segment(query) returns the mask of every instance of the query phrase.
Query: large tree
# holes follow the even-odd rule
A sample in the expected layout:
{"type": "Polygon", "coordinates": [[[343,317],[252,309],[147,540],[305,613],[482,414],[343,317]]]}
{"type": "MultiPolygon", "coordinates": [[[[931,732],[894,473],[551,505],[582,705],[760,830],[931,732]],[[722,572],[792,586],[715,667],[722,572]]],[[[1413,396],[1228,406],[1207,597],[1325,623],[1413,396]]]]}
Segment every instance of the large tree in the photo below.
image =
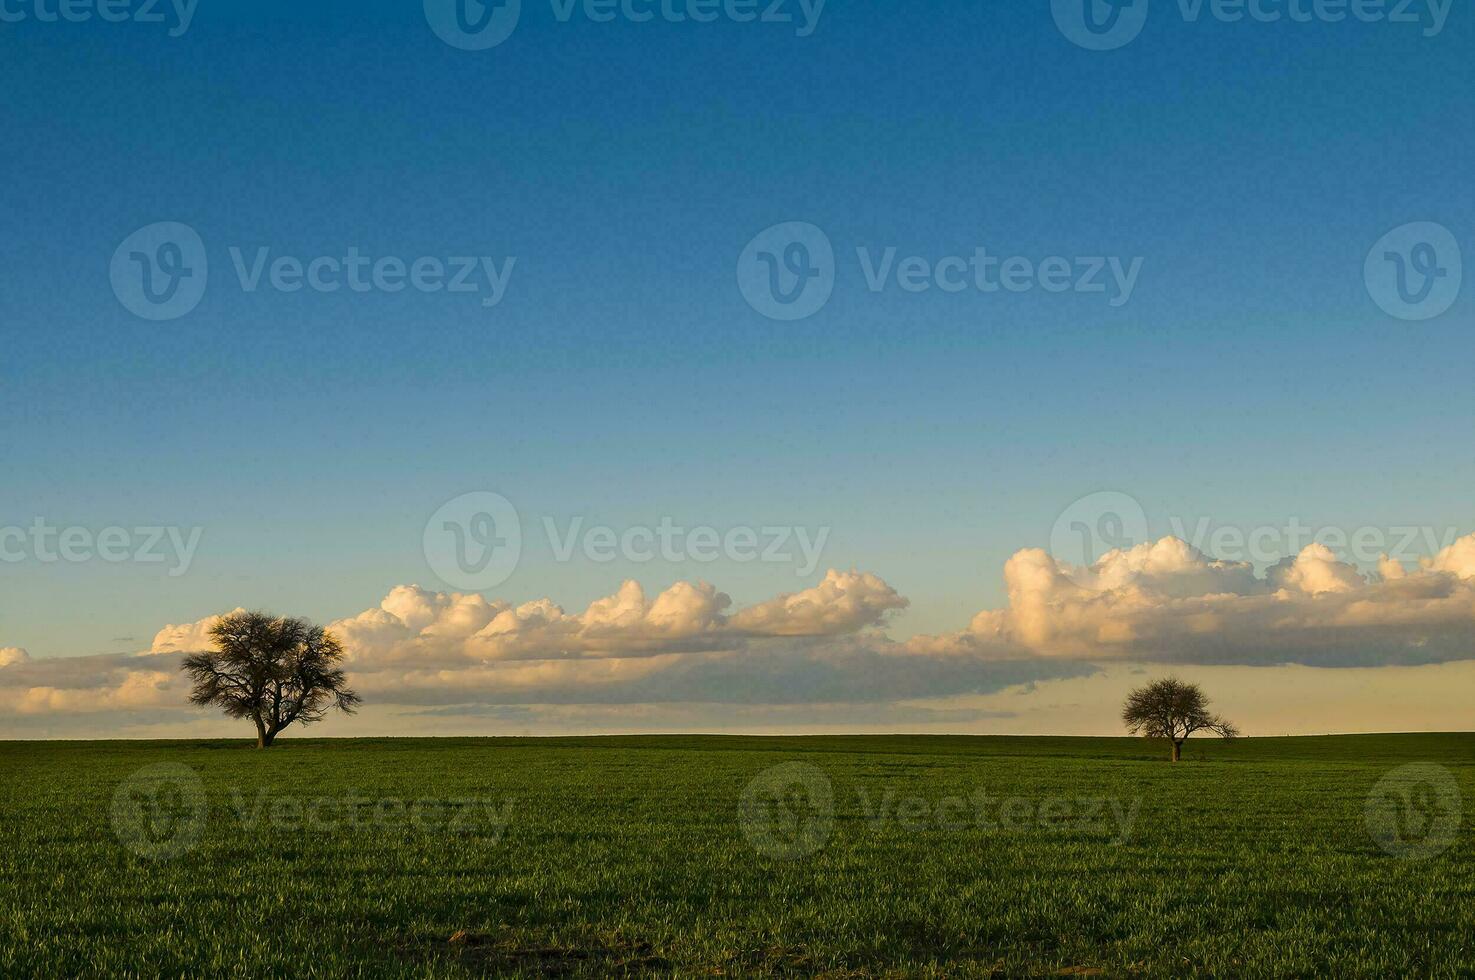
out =
{"type": "Polygon", "coordinates": [[[1121,715],[1129,732],[1151,738],[1168,739],[1171,743],[1171,760],[1176,763],[1181,760],[1181,747],[1188,737],[1199,731],[1209,731],[1228,739],[1238,737],[1238,730],[1222,717],[1208,713],[1208,700],[1198,686],[1169,677],[1134,690],[1128,696],[1121,715]]]}
{"type": "Polygon", "coordinates": [[[230,718],[250,718],[256,726],[258,748],[270,748],[279,732],[294,723],[306,725],[319,721],[333,708],[351,714],[362,699],[346,687],[346,677],[339,665],[343,656],[342,646],[330,632],[303,619],[276,617],[260,612],[239,612],[223,617],[209,631],[217,649],[187,657],[181,666],[195,684],[190,700],[196,705],[221,707],[230,718]]]}

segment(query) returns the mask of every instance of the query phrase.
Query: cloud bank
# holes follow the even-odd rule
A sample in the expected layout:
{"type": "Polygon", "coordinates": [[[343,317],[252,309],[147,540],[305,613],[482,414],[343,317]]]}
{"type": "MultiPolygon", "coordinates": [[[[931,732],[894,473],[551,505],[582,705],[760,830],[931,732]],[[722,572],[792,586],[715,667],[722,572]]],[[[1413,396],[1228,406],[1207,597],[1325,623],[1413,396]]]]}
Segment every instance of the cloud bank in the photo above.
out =
{"type": "Polygon", "coordinates": [[[879,625],[889,613],[909,603],[875,574],[830,570],[818,587],[780,596],[728,615],[731,599],[706,583],[679,582],[650,599],[633,579],[623,583],[616,593],[591,603],[582,613],[570,614],[548,598],[516,605],[471,594],[430,592],[417,586],[398,586],[375,608],[331,625],[360,669],[395,666],[429,668],[502,661],[619,659],[731,649],[751,641],[778,637],[807,638],[844,635],[879,625]]]}
{"type": "Polygon", "coordinates": [[[951,635],[914,637],[907,646],[920,654],[964,654],[994,659],[1039,658],[1225,665],[1293,664],[1334,667],[1425,664],[1475,658],[1475,536],[1461,539],[1412,570],[1385,559],[1371,576],[1337,559],[1329,548],[1315,543],[1257,576],[1251,564],[1213,560],[1173,536],[1107,554],[1090,567],[1073,569],[1038,548],[1017,552],[1005,566],[1008,608],[979,612],[966,630],[951,635]]]}
{"type": "MultiPolygon", "coordinates": [[[[764,705],[782,712],[850,713],[856,720],[918,717],[918,704],[1100,674],[1114,663],[1212,666],[1401,667],[1475,660],[1475,539],[1472,534],[1409,569],[1388,559],[1367,574],[1316,544],[1258,574],[1252,564],[1215,560],[1173,536],[1108,554],[1088,567],[1069,567],[1038,548],[1019,551],[1004,566],[1007,606],[979,611],[963,631],[896,641],[885,630],[909,602],[877,574],[831,570],[813,587],[735,609],[729,596],[704,582],[678,582],[651,596],[634,580],[573,613],[547,598],[519,603],[410,585],[395,587],[378,605],[329,625],[345,644],[352,683],[370,705],[439,717],[502,716],[541,707],[566,713],[667,705],[691,718],[694,705],[724,706],[724,718],[764,705]]],[[[0,718],[157,716],[164,711],[196,718],[177,668],[183,653],[207,648],[213,617],[161,629],[146,653],[59,659],[34,658],[17,647],[0,648],[0,718]]]]}

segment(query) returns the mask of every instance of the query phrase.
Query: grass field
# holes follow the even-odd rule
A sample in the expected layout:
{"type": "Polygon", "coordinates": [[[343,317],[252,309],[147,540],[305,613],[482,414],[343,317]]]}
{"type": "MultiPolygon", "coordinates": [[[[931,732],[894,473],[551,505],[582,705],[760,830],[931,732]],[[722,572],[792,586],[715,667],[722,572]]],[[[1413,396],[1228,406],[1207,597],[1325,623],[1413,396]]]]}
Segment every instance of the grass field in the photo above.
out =
{"type": "Polygon", "coordinates": [[[1162,745],[1124,739],[923,737],[287,740],[262,753],[241,742],[0,743],[0,976],[392,975],[823,974],[835,976],[1093,973],[1297,975],[1475,975],[1475,836],[1464,810],[1475,798],[1475,734],[1190,741],[1184,764],[1169,765],[1162,745]]]}

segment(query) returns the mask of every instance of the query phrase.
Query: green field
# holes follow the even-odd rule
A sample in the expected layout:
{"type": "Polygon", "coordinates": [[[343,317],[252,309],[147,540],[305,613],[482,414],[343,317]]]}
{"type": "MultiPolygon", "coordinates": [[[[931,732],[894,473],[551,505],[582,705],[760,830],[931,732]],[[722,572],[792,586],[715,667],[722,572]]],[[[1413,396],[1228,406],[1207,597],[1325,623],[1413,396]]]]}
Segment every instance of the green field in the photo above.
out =
{"type": "Polygon", "coordinates": [[[1472,976],[1475,972],[1475,834],[1464,810],[1475,798],[1475,734],[1190,741],[1183,764],[1169,765],[1162,745],[1127,739],[924,737],[284,740],[265,753],[240,742],[0,742],[0,976],[249,975],[716,975],[945,976],[1080,973],[1472,976]]]}

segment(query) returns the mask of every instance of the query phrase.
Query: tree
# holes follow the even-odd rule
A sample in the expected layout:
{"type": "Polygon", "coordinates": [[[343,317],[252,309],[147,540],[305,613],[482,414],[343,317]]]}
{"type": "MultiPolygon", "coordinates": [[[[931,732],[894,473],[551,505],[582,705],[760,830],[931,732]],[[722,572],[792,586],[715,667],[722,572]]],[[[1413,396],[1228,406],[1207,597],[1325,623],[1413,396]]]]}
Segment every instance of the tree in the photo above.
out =
{"type": "Polygon", "coordinates": [[[1122,712],[1123,721],[1130,732],[1152,738],[1165,738],[1171,742],[1171,760],[1175,763],[1181,760],[1181,747],[1188,737],[1199,731],[1211,731],[1226,739],[1238,737],[1238,730],[1224,718],[1208,713],[1208,700],[1198,686],[1169,677],[1132,691],[1128,696],[1122,712]]]}
{"type": "Polygon", "coordinates": [[[346,687],[346,676],[339,666],[344,648],[330,632],[303,619],[274,617],[260,612],[238,612],[221,618],[209,631],[217,650],[186,656],[181,668],[193,680],[192,704],[219,707],[231,718],[249,718],[256,724],[258,749],[270,748],[278,733],[295,722],[307,725],[321,720],[331,708],[352,714],[362,699],[346,687]]]}

